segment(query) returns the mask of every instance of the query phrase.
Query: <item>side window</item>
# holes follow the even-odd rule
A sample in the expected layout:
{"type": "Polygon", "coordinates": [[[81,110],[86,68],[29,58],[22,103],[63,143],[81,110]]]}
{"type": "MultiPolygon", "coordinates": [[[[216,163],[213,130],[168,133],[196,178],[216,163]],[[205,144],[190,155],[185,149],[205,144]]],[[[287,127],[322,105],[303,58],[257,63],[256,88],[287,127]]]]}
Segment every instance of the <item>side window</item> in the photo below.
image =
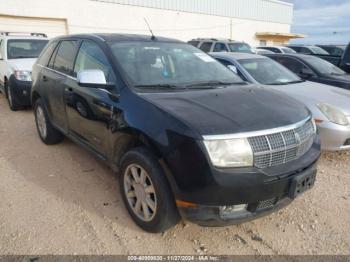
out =
{"type": "Polygon", "coordinates": [[[212,43],[213,42],[204,42],[200,47],[200,48],[202,51],[207,53],[211,51],[212,43]]]}
{"type": "Polygon", "coordinates": [[[189,41],[188,43],[195,47],[198,47],[199,41],[189,41]]]}
{"type": "Polygon", "coordinates": [[[53,51],[54,51],[57,44],[57,42],[53,42],[49,44],[48,45],[45,49],[44,49],[42,53],[38,59],[38,64],[45,66],[47,66],[52,55],[53,51]]]}
{"type": "Polygon", "coordinates": [[[303,47],[300,49],[300,53],[305,54],[312,54],[312,52],[307,48],[303,47]]]}
{"type": "Polygon", "coordinates": [[[276,58],[275,60],[286,67],[290,70],[296,74],[300,74],[304,68],[306,68],[304,64],[294,59],[284,57],[282,58],[276,58]]]}
{"type": "Polygon", "coordinates": [[[237,67],[232,63],[226,60],[222,59],[217,59],[218,61],[232,71],[237,75],[244,81],[248,81],[247,80],[237,67]]]}
{"type": "Polygon", "coordinates": [[[219,42],[215,44],[214,49],[213,51],[216,52],[228,52],[228,50],[226,46],[227,45],[223,43],[219,43],[219,42]]]}
{"type": "Polygon", "coordinates": [[[300,47],[296,47],[290,46],[289,48],[293,49],[295,52],[300,53],[300,47]]]}
{"type": "Polygon", "coordinates": [[[234,65],[232,63],[226,60],[219,58],[215,59],[217,60],[222,64],[227,67],[230,65],[234,65]]]}
{"type": "Polygon", "coordinates": [[[273,51],[275,53],[283,53],[279,50],[281,49],[275,48],[271,48],[274,49],[270,51],[273,51]]]}
{"type": "Polygon", "coordinates": [[[77,41],[71,41],[65,40],[61,42],[60,41],[54,60],[53,65],[53,69],[63,73],[71,75],[73,70],[74,59],[75,57],[77,45],[77,41]]]}
{"type": "Polygon", "coordinates": [[[81,46],[79,50],[78,54],[74,68],[74,75],[76,76],[79,71],[86,70],[97,69],[103,71],[105,75],[107,82],[115,82],[116,80],[113,70],[106,56],[100,47],[95,43],[91,41],[84,41],[81,46]]]}

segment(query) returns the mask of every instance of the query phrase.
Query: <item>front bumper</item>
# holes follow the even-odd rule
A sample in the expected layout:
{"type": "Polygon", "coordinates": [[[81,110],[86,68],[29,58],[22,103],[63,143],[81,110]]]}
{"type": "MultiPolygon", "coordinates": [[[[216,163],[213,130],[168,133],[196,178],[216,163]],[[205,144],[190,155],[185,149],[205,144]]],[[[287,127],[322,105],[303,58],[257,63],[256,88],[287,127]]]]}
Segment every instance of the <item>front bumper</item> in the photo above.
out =
{"type": "Polygon", "coordinates": [[[292,176],[276,181],[268,183],[270,188],[275,188],[280,187],[284,191],[269,192],[270,194],[269,198],[264,197],[258,198],[253,202],[247,202],[242,199],[240,205],[246,205],[245,209],[232,212],[223,212],[223,206],[215,206],[199,205],[195,207],[178,207],[180,213],[183,218],[202,226],[223,226],[242,223],[256,219],[274,212],[288,205],[298,196],[313,187],[316,176],[316,164],[314,164],[309,167],[299,172],[292,176]],[[305,185],[304,189],[300,190],[299,185],[305,185]],[[305,184],[307,178],[309,184],[305,184]]]}
{"type": "Polygon", "coordinates": [[[31,104],[30,98],[32,82],[30,81],[20,81],[15,78],[13,74],[9,80],[9,87],[11,88],[12,94],[13,99],[16,104],[22,106],[30,106],[31,104]]]}
{"type": "Polygon", "coordinates": [[[321,139],[321,144],[322,150],[331,151],[349,150],[350,148],[350,125],[347,126],[343,126],[329,122],[324,122],[320,124],[319,123],[318,128],[321,139]]]}

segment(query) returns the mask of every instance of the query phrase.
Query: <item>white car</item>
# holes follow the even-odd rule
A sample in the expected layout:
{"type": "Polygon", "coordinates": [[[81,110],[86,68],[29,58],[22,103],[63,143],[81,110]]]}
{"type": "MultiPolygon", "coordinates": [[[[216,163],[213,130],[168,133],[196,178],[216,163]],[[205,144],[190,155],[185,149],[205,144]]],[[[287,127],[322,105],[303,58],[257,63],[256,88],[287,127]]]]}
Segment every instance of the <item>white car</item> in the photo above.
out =
{"type": "Polygon", "coordinates": [[[322,150],[331,151],[350,150],[350,91],[340,88],[313,82],[306,81],[300,78],[288,69],[270,58],[263,56],[250,54],[230,53],[212,53],[211,55],[244,80],[250,83],[259,85],[285,94],[296,99],[306,105],[313,114],[314,119],[317,125],[321,139],[322,150]]]}
{"type": "Polygon", "coordinates": [[[297,52],[292,49],[288,47],[284,46],[263,46],[255,48],[258,50],[266,50],[270,51],[274,53],[290,54],[294,54],[297,52]]]}
{"type": "Polygon", "coordinates": [[[10,33],[0,33],[0,91],[5,95],[8,100],[9,106],[14,112],[21,107],[30,106],[31,74],[33,65],[43,49],[48,42],[48,40],[45,34],[33,33],[28,34],[10,33]]]}

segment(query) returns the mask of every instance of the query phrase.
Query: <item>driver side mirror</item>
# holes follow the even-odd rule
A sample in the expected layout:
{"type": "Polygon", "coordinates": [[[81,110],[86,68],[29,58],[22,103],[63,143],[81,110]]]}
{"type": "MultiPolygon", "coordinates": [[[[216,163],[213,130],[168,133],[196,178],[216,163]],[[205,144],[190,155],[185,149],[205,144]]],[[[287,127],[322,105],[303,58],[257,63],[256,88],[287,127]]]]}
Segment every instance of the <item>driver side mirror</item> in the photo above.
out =
{"type": "Polygon", "coordinates": [[[105,75],[102,70],[83,70],[77,73],[77,81],[79,86],[91,88],[100,88],[108,90],[111,90],[114,86],[115,85],[111,83],[107,83],[105,76],[105,75]]]}
{"type": "Polygon", "coordinates": [[[238,74],[238,72],[237,68],[233,65],[228,65],[227,68],[236,74],[238,74]]]}
{"type": "Polygon", "coordinates": [[[312,77],[314,76],[314,72],[311,69],[307,68],[303,67],[305,68],[302,68],[302,69],[298,75],[302,78],[303,78],[307,79],[312,77]]]}

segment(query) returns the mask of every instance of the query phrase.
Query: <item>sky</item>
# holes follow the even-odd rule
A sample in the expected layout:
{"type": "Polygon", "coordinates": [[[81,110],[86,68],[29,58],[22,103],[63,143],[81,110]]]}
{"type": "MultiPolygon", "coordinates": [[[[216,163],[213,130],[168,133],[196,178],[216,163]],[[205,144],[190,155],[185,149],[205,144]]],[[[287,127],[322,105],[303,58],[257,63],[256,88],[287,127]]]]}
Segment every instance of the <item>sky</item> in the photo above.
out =
{"type": "Polygon", "coordinates": [[[294,3],[294,17],[292,29],[292,33],[299,33],[308,35],[307,39],[293,40],[292,43],[319,44],[346,44],[350,42],[350,0],[285,0],[288,2],[294,3]]]}

